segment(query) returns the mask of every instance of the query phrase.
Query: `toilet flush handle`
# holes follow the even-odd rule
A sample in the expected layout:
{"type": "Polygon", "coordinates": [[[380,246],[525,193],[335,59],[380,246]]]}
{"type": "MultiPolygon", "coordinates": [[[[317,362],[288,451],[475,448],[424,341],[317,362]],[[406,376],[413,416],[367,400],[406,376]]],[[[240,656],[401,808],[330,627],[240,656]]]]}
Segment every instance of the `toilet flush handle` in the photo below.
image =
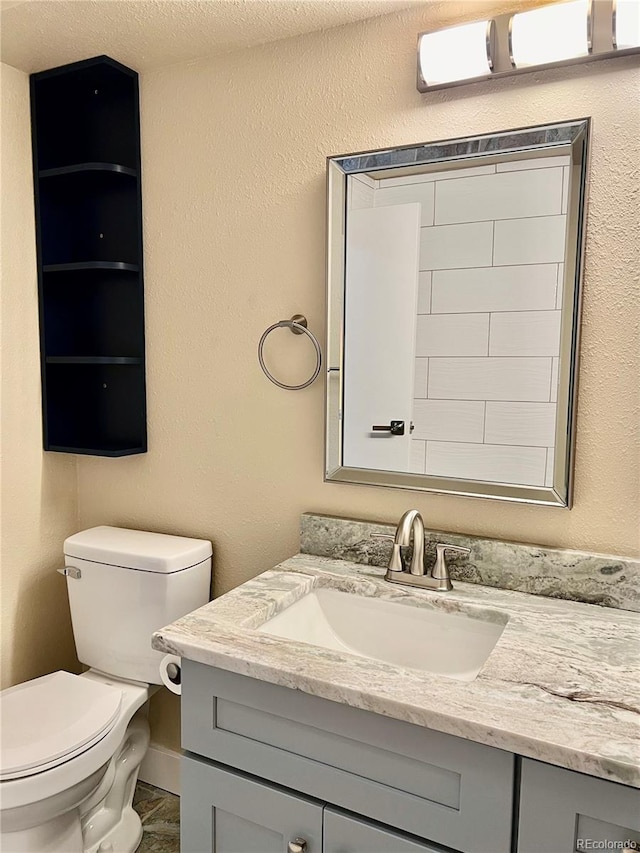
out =
{"type": "Polygon", "coordinates": [[[81,571],[78,567],[66,566],[63,568],[57,569],[57,572],[68,577],[75,579],[81,579],[81,571]]]}

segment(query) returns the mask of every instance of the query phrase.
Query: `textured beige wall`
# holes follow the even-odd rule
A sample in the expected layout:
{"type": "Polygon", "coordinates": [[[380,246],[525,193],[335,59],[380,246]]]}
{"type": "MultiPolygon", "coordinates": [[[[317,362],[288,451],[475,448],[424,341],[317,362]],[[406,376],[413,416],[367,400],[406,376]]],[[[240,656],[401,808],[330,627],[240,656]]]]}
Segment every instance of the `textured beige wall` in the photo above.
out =
{"type": "Polygon", "coordinates": [[[61,668],[77,668],[64,579],[54,571],[62,562],[62,540],[77,529],[76,458],[42,452],[37,290],[31,164],[28,75],[2,63],[1,72],[1,134],[2,346],[2,437],[1,595],[1,674],[3,687],[61,668]]]}
{"type": "MultiPolygon", "coordinates": [[[[446,530],[621,554],[639,554],[638,362],[638,204],[640,148],[639,71],[636,58],[602,62],[420,96],[415,89],[414,45],[417,32],[429,25],[424,12],[413,11],[270,45],[210,61],[172,67],[142,76],[142,99],[149,406],[149,453],[122,460],[79,459],[80,524],[113,523],[211,538],[215,547],[215,592],[222,593],[297,551],[299,513],[306,510],[393,521],[411,505],[421,510],[429,526],[446,530]],[[301,310],[317,334],[324,335],[325,156],[330,155],[587,116],[594,119],[578,421],[575,506],[573,511],[323,482],[323,383],[297,394],[283,391],[266,381],[257,364],[256,345],[262,331],[272,322],[301,310]]],[[[300,360],[298,378],[310,367],[304,341],[281,331],[270,352],[282,370],[300,360]]],[[[177,745],[176,703],[166,696],[154,705],[154,739],[177,745]]]]}

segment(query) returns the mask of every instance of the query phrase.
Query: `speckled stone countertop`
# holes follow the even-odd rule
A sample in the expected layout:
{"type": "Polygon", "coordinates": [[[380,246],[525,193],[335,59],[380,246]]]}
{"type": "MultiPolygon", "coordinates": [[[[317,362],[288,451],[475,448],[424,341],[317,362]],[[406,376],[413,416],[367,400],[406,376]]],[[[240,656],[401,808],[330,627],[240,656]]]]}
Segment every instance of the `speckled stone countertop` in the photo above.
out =
{"type": "Polygon", "coordinates": [[[413,590],[384,582],[384,569],[301,553],[154,634],[154,649],[464,738],[577,771],[640,788],[640,618],[639,614],[458,582],[453,591],[445,594],[413,590]],[[257,627],[316,587],[328,587],[444,612],[463,613],[490,621],[508,622],[494,650],[474,681],[466,682],[259,633],[257,627]]]}

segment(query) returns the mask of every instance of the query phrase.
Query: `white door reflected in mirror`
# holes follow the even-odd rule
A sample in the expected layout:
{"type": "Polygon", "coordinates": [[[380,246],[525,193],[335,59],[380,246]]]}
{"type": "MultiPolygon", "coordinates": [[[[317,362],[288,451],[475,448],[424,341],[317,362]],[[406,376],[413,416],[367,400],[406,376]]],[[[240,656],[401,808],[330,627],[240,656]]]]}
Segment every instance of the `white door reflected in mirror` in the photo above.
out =
{"type": "Polygon", "coordinates": [[[345,321],[347,345],[345,352],[344,465],[394,471],[411,471],[410,421],[412,416],[415,355],[415,320],[417,307],[420,224],[421,206],[419,202],[389,207],[352,209],[347,223],[347,243],[345,321]],[[393,431],[391,421],[404,421],[404,430],[393,431]],[[390,430],[379,429],[388,425],[390,430]]]}

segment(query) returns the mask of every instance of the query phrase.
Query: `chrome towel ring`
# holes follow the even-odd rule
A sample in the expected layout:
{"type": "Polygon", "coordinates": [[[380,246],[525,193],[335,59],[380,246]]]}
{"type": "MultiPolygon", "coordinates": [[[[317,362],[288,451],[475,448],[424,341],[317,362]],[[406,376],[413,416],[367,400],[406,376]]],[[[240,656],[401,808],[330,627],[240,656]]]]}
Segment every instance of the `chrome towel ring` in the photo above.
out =
{"type": "Polygon", "coordinates": [[[269,380],[279,387],[286,390],[300,390],[305,388],[312,384],[320,373],[322,360],[320,344],[314,335],[307,327],[307,321],[304,315],[296,314],[289,320],[282,320],[269,326],[261,336],[258,346],[258,359],[261,368],[269,380]],[[296,335],[304,334],[309,337],[315,348],[317,361],[315,369],[312,375],[306,382],[295,385],[290,385],[282,383],[275,378],[266,367],[263,355],[263,351],[265,340],[272,331],[278,328],[288,328],[296,335]]]}

